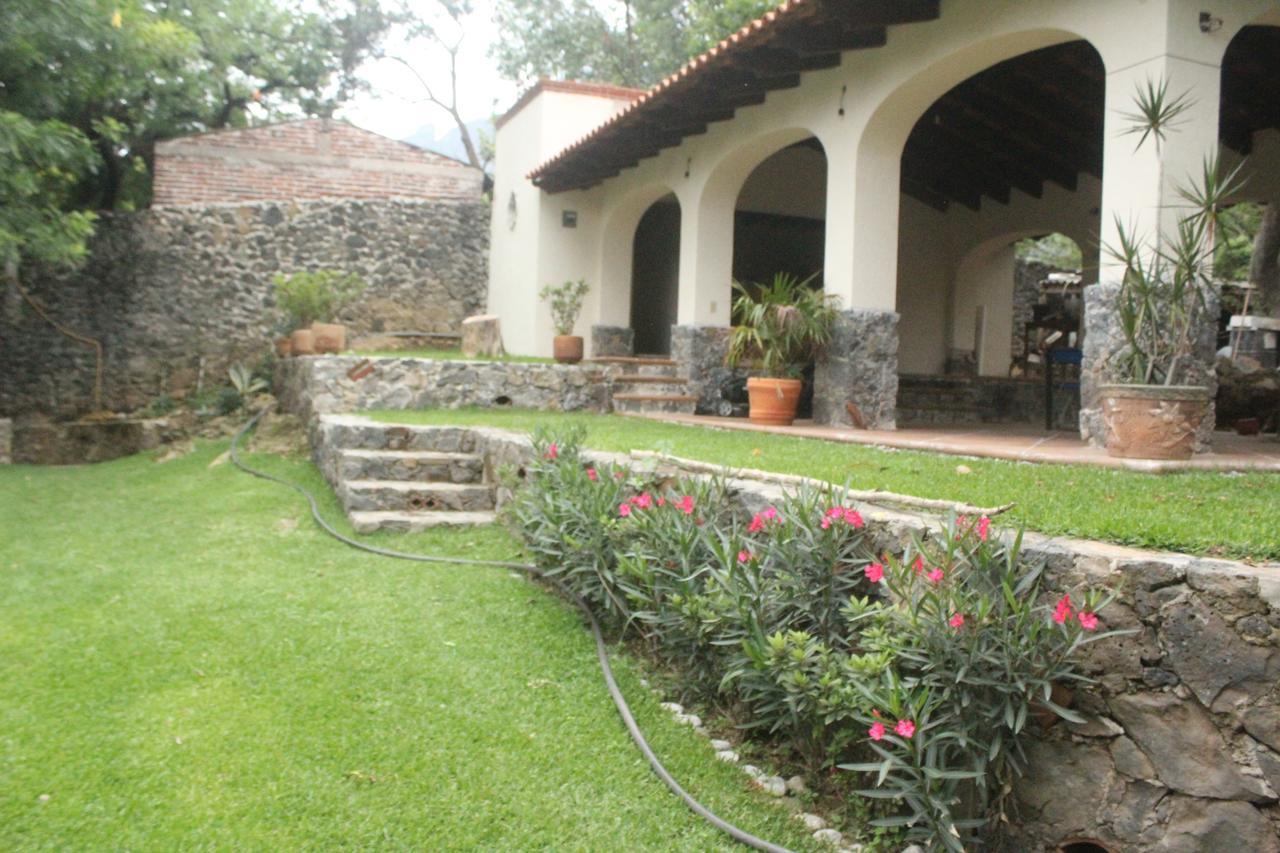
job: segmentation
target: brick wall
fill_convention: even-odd
[[[167,207],[272,200],[365,199],[405,198],[422,199],[479,199],[484,175],[464,163],[330,119],[308,119],[267,126],[214,132],[164,141],[156,145],[153,207]]]

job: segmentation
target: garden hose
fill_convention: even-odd
[[[719,817],[687,792],[666,769],[655,754],[641,731],[616,681],[608,658],[607,649],[597,620],[584,599],[569,590],[534,565],[509,561],[481,560],[408,553],[371,545],[352,538],[337,530],[321,515],[317,501],[313,494],[302,485],[251,467],[240,458],[239,447],[242,438],[254,429],[271,407],[267,406],[255,414],[233,437],[230,449],[230,458],[235,467],[253,476],[288,487],[302,495],[308,502],[313,520],[326,534],[350,547],[380,556],[416,562],[484,566],[520,571],[538,578],[552,585],[565,597],[575,603],[587,618],[595,642],[597,658],[609,693],[632,739],[649,764],[656,776],[696,814],[713,826],[746,846],[769,853],[791,853],[788,849],[759,838]]]

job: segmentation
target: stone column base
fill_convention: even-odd
[[[1083,337],[1079,421],[1081,438],[1096,447],[1105,446],[1106,430],[1102,415],[1099,386],[1110,383],[1114,377],[1113,361],[1127,347],[1116,308],[1120,286],[1112,283],[1097,283],[1084,288],[1084,332]],[[1220,295],[1215,292],[1208,296],[1204,315],[1205,319],[1196,348],[1194,363],[1188,384],[1208,387],[1211,401],[1205,417],[1197,430],[1194,452],[1204,452],[1211,446],[1216,417],[1213,400],[1216,396],[1218,385],[1215,367],[1216,355],[1216,319],[1219,314]]]
[[[634,355],[634,330],[628,327],[624,327],[601,325],[592,325],[591,330],[591,357],[625,357]]]
[[[872,429],[896,429],[896,402],[898,387],[898,316],[897,312],[866,310],[847,310],[841,312],[834,329],[832,340],[816,367],[814,399],[814,421],[821,425],[855,426],[855,418],[850,412],[851,404],[859,412],[865,427]]]
[[[700,414],[719,414],[719,405],[723,399],[722,388],[729,380],[747,375],[745,371],[727,366],[725,360],[728,353],[731,331],[730,327],[683,325],[674,325],[671,332],[671,358],[677,362],[679,375],[688,379],[689,393],[698,397],[696,412]]]

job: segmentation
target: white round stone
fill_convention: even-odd
[[[772,796],[777,797],[784,797],[787,792],[785,780],[777,776],[773,776],[762,779],[758,779],[756,783],[766,792]]]
[[[722,761],[733,763],[737,763],[739,759],[739,755],[735,751],[729,750],[721,750],[716,752],[716,758]]]
[[[810,813],[802,813],[795,816],[797,820],[801,821],[808,831],[813,832],[827,828],[827,823],[821,816]]]
[[[660,707],[673,714],[683,714],[684,709],[680,704],[672,702],[662,702]]]
[[[715,739],[710,742],[711,747],[717,751],[732,750],[732,744],[725,740],[719,739]]]
[[[796,775],[786,780],[787,789],[791,794],[796,795],[803,793],[808,789],[804,777]]]
[[[843,834],[835,829],[825,828],[814,832],[812,836],[815,841],[833,846],[838,846],[843,840]]]
[[[762,779],[765,775],[761,769],[753,765],[743,765],[742,768],[745,773],[755,779]]]

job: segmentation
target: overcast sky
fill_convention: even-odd
[[[438,137],[453,128],[453,123],[448,114],[423,100],[425,96],[421,85],[410,71],[393,61],[383,61],[366,66],[363,74],[373,87],[372,93],[357,96],[338,113],[358,126],[395,138],[403,138],[427,123],[434,125]],[[476,0],[474,12],[463,21],[462,40],[458,66],[460,111],[465,120],[487,119],[496,112],[500,113],[513,104],[518,93],[515,84],[501,80],[487,54],[489,46],[497,37],[491,2]],[[411,50],[401,38],[391,38],[387,52],[398,54],[411,63],[421,76],[447,94],[449,82],[447,56],[444,51]],[[434,0],[412,0],[412,4],[428,15],[435,7]]]

